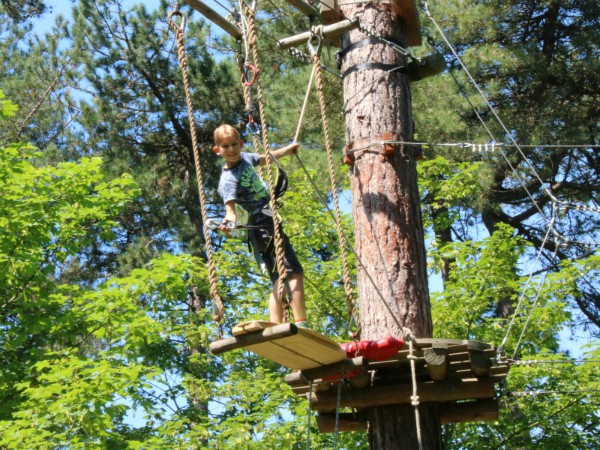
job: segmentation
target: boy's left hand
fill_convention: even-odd
[[[288,147],[289,154],[295,154],[297,153],[299,148],[299,144],[295,142],[291,144]]]

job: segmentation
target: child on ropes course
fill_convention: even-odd
[[[269,205],[270,193],[254,167],[266,164],[267,155],[242,152],[243,143],[237,130],[229,125],[223,124],[214,131],[214,151],[225,160],[219,183],[219,192],[225,204],[226,215],[219,229],[225,232],[231,231],[230,223],[235,226],[237,217],[235,207],[236,203],[248,212],[248,230],[250,242],[259,253],[267,269],[273,285],[269,301],[270,321],[279,323],[283,322],[284,314],[283,304],[278,297],[278,277],[275,250],[273,213]],[[286,234],[280,229],[284,244],[284,260],[291,297],[291,306],[296,326],[307,328],[303,269]],[[277,159],[296,153],[299,145],[295,143],[269,153]]]

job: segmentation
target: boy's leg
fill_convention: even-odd
[[[277,281],[274,281],[272,291],[269,300],[269,308],[270,322],[283,323],[284,316],[284,312],[283,303],[279,300],[278,296]]]
[[[306,310],[304,288],[304,280],[303,273],[293,273],[287,275],[287,281],[289,285],[291,293],[291,307],[295,323],[302,322],[306,322]],[[269,305],[270,321],[273,322],[282,323],[284,318],[284,310],[283,303],[279,300],[277,287],[279,282],[275,280],[269,300]]]
[[[288,275],[287,279],[290,287],[292,299],[291,304],[293,314],[295,322],[303,322],[307,321],[304,289],[304,278],[303,273],[294,273]]]
[[[263,229],[261,228],[254,233],[253,242],[257,247],[261,253],[271,279],[273,283],[272,291],[269,300],[269,309],[270,321],[280,323],[284,321],[284,306],[278,295],[278,277],[276,265],[276,259],[273,236],[273,230],[268,228]],[[291,293],[291,304],[293,316],[296,323],[301,322],[306,326],[306,309],[305,302],[303,269],[295,253],[287,235],[282,232],[284,244],[284,265],[286,266],[287,278]]]

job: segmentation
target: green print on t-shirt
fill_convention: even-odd
[[[252,199],[255,200],[269,196],[263,183],[254,167],[248,166],[242,174],[240,178],[240,183],[241,187],[245,189],[252,194]]]

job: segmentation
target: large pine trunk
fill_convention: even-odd
[[[397,145],[392,156],[384,156],[382,146],[375,143],[384,139],[412,141],[413,128],[410,89],[407,77],[401,70],[386,72],[390,69],[355,67],[359,64],[372,63],[400,66],[407,65],[406,58],[385,44],[372,41],[346,52],[342,61],[342,73],[346,73],[344,84],[346,140],[354,149],[359,149],[371,143],[375,144],[353,153],[354,163],[350,170],[354,221],[356,229],[356,249],[360,260],[358,274],[359,304],[363,339],[377,339],[387,335],[402,336],[402,327],[408,327],[416,337],[431,337],[432,329],[426,267],[424,239],[413,147]],[[418,449],[417,431],[414,408],[410,405],[369,407],[369,440],[371,449]],[[390,40],[403,43],[402,23],[391,14],[388,3],[343,6],[345,16],[351,18],[361,13],[360,23]],[[423,447],[427,449],[441,449],[440,421],[435,405],[420,405]],[[342,48],[368,38],[362,31],[355,30],[343,36]],[[381,292],[391,311],[386,306],[377,291]]]

